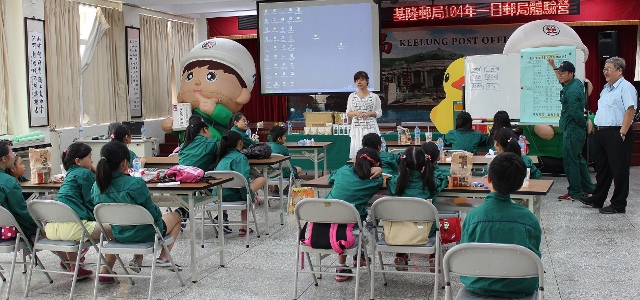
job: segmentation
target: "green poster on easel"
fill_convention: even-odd
[[[557,78],[554,72],[547,62],[547,58],[553,58],[557,67],[563,61],[568,61],[573,63],[578,69],[578,64],[576,64],[576,46],[561,46],[557,47],[547,47],[523,49],[520,53],[520,82],[521,86],[520,101],[520,123],[558,124],[561,110],[561,104],[559,100],[562,87]]]

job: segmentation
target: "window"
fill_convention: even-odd
[[[94,6],[80,4],[79,7],[80,23],[79,21],[80,41],[80,57],[82,58],[83,53],[87,43],[92,29],[96,14],[97,8]]]

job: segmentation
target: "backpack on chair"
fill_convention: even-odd
[[[310,247],[318,249],[333,249],[338,254],[342,254],[344,250],[350,248],[355,243],[356,238],[353,234],[354,223],[343,224],[331,223],[315,223],[311,222],[309,223],[305,223],[299,234],[299,240],[301,241]],[[307,225],[309,225],[309,235],[306,237]]]

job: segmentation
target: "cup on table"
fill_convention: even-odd
[[[523,187],[527,187],[529,186],[530,174],[531,168],[527,168],[526,176],[523,182]]]

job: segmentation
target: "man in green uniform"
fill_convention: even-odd
[[[567,193],[558,197],[559,200],[573,200],[578,199],[584,195],[592,192],[595,187],[590,177],[586,162],[581,153],[586,139],[586,135],[587,123],[584,115],[585,101],[584,85],[579,79],[575,78],[575,67],[571,62],[563,61],[557,69],[553,59],[549,58],[548,63],[554,70],[557,77],[563,88],[560,93],[560,101],[562,106],[559,124],[560,129],[563,130],[563,143],[564,147],[563,164],[569,185],[567,189]]]
[[[6,173],[5,169],[13,167],[16,156],[11,149],[11,144],[7,141],[0,141],[0,205],[11,212],[25,234],[29,236],[34,236],[37,229],[37,227],[27,210],[27,206],[22,194],[22,190],[16,178]]]
[[[513,153],[508,152],[500,154],[494,158],[489,168],[488,181],[491,192],[486,198],[483,204],[469,211],[463,223],[461,243],[491,243],[514,244],[528,248],[541,257],[540,247],[542,231],[539,222],[533,213],[521,205],[512,202],[509,194],[516,191],[522,186],[526,173],[525,164],[519,156]],[[534,293],[538,287],[538,278],[512,279],[461,276],[460,280],[470,292],[486,296],[495,296],[509,298],[521,298]]]

